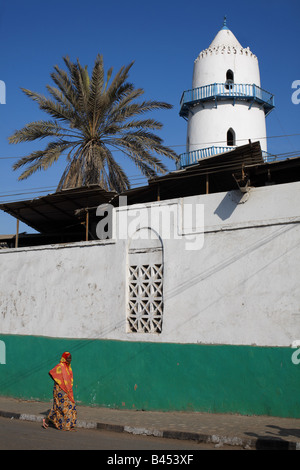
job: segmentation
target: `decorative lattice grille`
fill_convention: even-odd
[[[155,333],[160,333],[162,329],[163,299],[163,268],[162,264],[155,264],[151,265],[129,266],[129,294],[128,305],[127,324],[130,332]]]

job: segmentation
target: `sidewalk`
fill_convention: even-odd
[[[247,416],[224,414],[214,414],[194,412],[167,412],[124,410],[118,410],[94,407],[88,407],[77,405],[78,418],[77,427],[103,429],[114,431],[157,436],[167,438],[193,440],[220,445],[238,445],[246,448],[280,450],[300,450],[300,419],[270,417],[264,416]],[[11,398],[0,397],[0,416],[12,419],[17,419],[41,422],[43,418],[51,407],[51,403],[16,400]]]

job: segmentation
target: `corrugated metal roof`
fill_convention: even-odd
[[[0,209],[13,216],[41,233],[56,233],[62,231],[74,230],[82,224],[76,213],[78,209],[86,208],[92,206],[98,206],[99,204],[106,203],[116,196],[116,192],[107,192],[97,185],[92,185],[87,187],[68,189],[34,199],[15,202],[0,205]]]

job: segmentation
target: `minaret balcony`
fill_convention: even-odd
[[[177,169],[181,169],[194,164],[198,163],[201,159],[219,154],[233,150],[237,147],[236,146],[232,147],[228,146],[213,146],[204,148],[185,153],[180,155],[177,164]]]
[[[238,147],[236,146],[213,146],[209,147],[196,150],[181,154],[178,159],[176,165],[176,169],[179,170],[198,163],[201,159],[213,156],[234,150]],[[262,156],[265,162],[268,162],[276,160],[275,156],[265,151],[262,151]]]
[[[269,114],[275,106],[274,103],[274,96],[270,93],[266,91],[254,84],[242,84],[230,83],[216,83],[207,85],[189,90],[184,91],[180,103],[180,116],[187,118],[190,110],[195,106],[208,101],[215,101],[216,108],[218,101],[231,100],[233,105],[237,102],[246,101],[249,105],[249,110],[254,103],[259,104],[264,109],[265,115]]]

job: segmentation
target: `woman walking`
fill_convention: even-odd
[[[48,429],[49,421],[53,423],[56,428],[62,430],[71,430],[75,428],[77,417],[77,413],[73,393],[73,374],[71,366],[71,362],[72,358],[70,352],[64,352],[59,363],[48,373],[54,381],[53,396],[53,406],[47,418],[43,419],[43,427]]]

